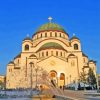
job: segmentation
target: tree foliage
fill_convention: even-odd
[[[4,84],[1,80],[0,83],[0,89],[4,88]]]
[[[80,80],[81,82],[86,83],[87,81],[87,77],[86,79],[87,74],[85,73],[84,68],[80,74]]]
[[[88,73],[87,82],[91,85],[95,85],[96,83],[96,78],[94,73],[92,69],[90,68]]]

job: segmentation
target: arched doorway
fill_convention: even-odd
[[[62,86],[66,85],[65,84],[65,74],[64,73],[60,73],[60,81],[59,85]]]
[[[57,82],[57,72],[55,70],[51,70],[53,71],[50,71],[49,75],[51,80],[51,82],[56,88]]]

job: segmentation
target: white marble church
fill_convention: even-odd
[[[95,61],[91,60],[89,60],[87,55],[83,53],[82,49],[81,48],[81,44],[80,39],[75,36],[75,34],[71,39],[68,34],[64,29],[64,28],[59,25],[50,21],[52,19],[50,16],[49,20],[50,22],[46,23],[39,27],[37,31],[33,34],[32,38],[28,37],[25,38],[22,43],[22,51],[7,65],[6,82],[6,88],[8,89],[25,88],[29,88],[30,86],[30,72],[31,74],[33,88],[34,87],[36,83],[35,79],[36,80],[35,74],[36,74],[39,72],[36,70],[46,70],[48,74],[50,79],[54,80],[57,86],[60,86],[67,85],[74,82],[78,82],[78,81],[80,78],[80,74],[83,70],[88,73],[88,69],[91,67],[96,75],[96,65]],[[37,79],[38,81],[38,77],[39,77],[38,75]]]

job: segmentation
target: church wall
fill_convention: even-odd
[[[61,60],[61,59],[55,57],[51,57],[49,58],[48,58],[40,62],[38,62],[38,65],[43,66],[43,69],[47,70],[49,73],[51,70],[55,70],[58,74],[58,78],[59,78],[59,74],[62,73],[66,74],[65,75],[65,83],[66,85],[70,83],[71,82],[73,82],[73,80],[76,80],[78,76],[77,75],[77,63],[76,59],[74,59],[75,61],[75,65],[73,68],[70,64],[70,60],[69,62]],[[71,78],[70,80],[70,76],[71,74]],[[68,81],[67,79],[68,77]]]
[[[66,78],[67,68],[66,64],[67,62],[60,59],[52,56],[53,57],[50,57],[44,60],[37,63],[39,66],[43,66],[41,67],[49,73],[51,70],[55,70],[58,74],[57,76],[59,79],[59,74],[62,73],[66,74],[65,75]]]
[[[7,67],[6,82],[6,88],[9,88],[7,89],[11,88],[15,88],[15,85],[13,81],[15,80],[14,77],[13,73],[14,75],[14,64],[9,64]]]
[[[78,71],[78,67],[77,64],[78,66],[77,61],[77,57],[71,57],[69,58],[68,59],[68,64],[69,70],[68,68],[69,72],[68,77],[67,77],[69,82],[67,82],[70,83],[71,82],[72,84],[74,80],[75,82],[78,78],[79,79]]]
[[[83,61],[82,52],[77,52],[79,53],[76,53],[78,59],[77,59],[79,71],[79,74],[81,72],[84,65],[83,66]]]
[[[21,58],[17,58],[15,59],[14,60],[15,66],[19,66],[20,68],[21,62]]]

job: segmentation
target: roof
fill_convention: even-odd
[[[89,60],[89,62],[91,62],[95,63],[97,62],[93,60]]]
[[[20,58],[21,57],[21,53],[20,53],[13,59]]]
[[[62,26],[59,25],[55,23],[49,23],[51,22],[44,24],[38,28],[38,30],[36,32],[44,31],[49,30],[57,30],[65,32],[65,31]]]
[[[23,41],[28,40],[33,40],[31,38],[27,36]]]
[[[71,40],[75,39],[80,40],[78,37],[74,36],[69,40]]]
[[[42,45],[38,51],[46,49],[59,49],[66,50],[59,44],[54,42],[51,42],[47,43],[43,45]]]
[[[89,58],[88,57],[86,54],[82,53],[82,56]]]
[[[11,61],[7,64],[15,64],[13,63],[15,62]]]

